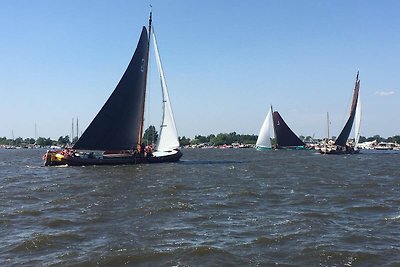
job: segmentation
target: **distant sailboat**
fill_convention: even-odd
[[[349,117],[346,123],[341,132],[334,143],[326,145],[320,149],[320,153],[325,154],[352,154],[359,152],[355,148],[355,146],[358,142],[359,138],[361,121],[361,104],[359,96],[360,81],[359,78],[359,71],[357,74],[353,94],[351,107]],[[354,122],[355,120],[355,144],[350,144],[348,143],[348,139],[350,135]]]
[[[300,139],[289,127],[285,122],[281,116],[277,111],[273,111],[273,120],[276,142],[276,148],[281,149],[305,149],[305,143],[302,141]]]
[[[68,150],[48,152],[45,155],[45,165],[106,165],[129,164],[178,161],[183,154],[179,149],[179,144],[165,81],[157,49],[156,54],[159,67],[163,93],[163,121],[159,141],[154,152],[146,150],[142,142],[147,75],[149,54],[152,16],[150,12],[148,33],[146,27],[143,27],[137,47],[131,60],[126,70],[114,91],[91,123],[78,140],[73,147],[73,151]],[[75,150],[86,151],[78,154]]]
[[[257,150],[261,150],[272,149],[271,138],[271,133],[273,128],[272,113],[272,106],[271,106],[264,121],[259,133],[258,138],[256,144],[256,148]]]

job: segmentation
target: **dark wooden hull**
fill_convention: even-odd
[[[104,165],[124,165],[139,164],[156,163],[173,162],[177,162],[183,155],[181,151],[177,151],[177,153],[171,155],[156,157],[151,157],[153,156],[146,157],[142,155],[138,154],[116,157],[87,158],[79,157],[65,157],[60,159],[56,159],[50,155],[46,156],[44,164],[46,166],[58,166],[62,165],[75,166],[81,166]]]
[[[358,149],[357,151],[346,152],[340,151],[335,151],[325,152],[327,153],[320,151],[321,154],[336,155],[354,154],[359,154],[359,153]]]
[[[325,150],[321,149],[318,151],[322,154],[333,155],[337,155],[354,154],[359,154],[360,151],[358,149],[356,150],[353,148],[349,148],[345,149],[329,149]]]

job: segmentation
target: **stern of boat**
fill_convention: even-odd
[[[61,153],[51,151],[47,151],[43,156],[44,164],[44,166],[53,166],[62,165],[66,164],[63,162],[64,155],[59,154]]]
[[[172,162],[177,162],[183,155],[183,153],[178,149],[173,149],[175,150],[167,151],[157,151],[153,152],[151,158],[149,158],[149,162],[152,163]]]

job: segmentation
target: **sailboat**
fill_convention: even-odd
[[[56,151],[48,151],[44,156],[45,166],[64,165],[80,166],[85,165],[110,165],[167,162],[174,162],[180,160],[182,153],[179,148],[179,142],[168,93],[154,32],[152,32],[152,14],[150,11],[148,30],[143,26],[135,52],[124,74],[111,95],[91,123],[71,149]],[[144,145],[142,141],[148,66],[151,33],[153,33],[157,63],[160,74],[163,96],[163,121],[161,127],[160,136],[154,151]]]
[[[306,146],[304,142],[300,140],[300,139],[289,127],[285,122],[281,116],[278,111],[274,111],[273,114],[273,122],[276,140],[276,148],[281,149],[306,149]]]
[[[272,115],[272,106],[270,106],[270,108],[264,121],[260,130],[256,143],[256,149],[259,150],[267,150],[272,149],[271,138],[271,134],[273,126]]]
[[[359,76],[359,72],[357,72],[355,84],[353,94],[349,116],[346,123],[341,132],[337,138],[335,142],[331,142],[324,146],[320,148],[320,153],[325,154],[354,154],[360,151],[354,148],[358,142],[360,134],[361,116],[361,104],[359,96],[360,83]],[[354,123],[355,121],[355,144],[348,143],[348,139],[350,135]]]

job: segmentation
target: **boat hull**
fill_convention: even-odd
[[[360,152],[359,149],[354,149],[353,147],[345,146],[347,147],[335,146],[332,146],[328,147],[323,147],[318,151],[322,154],[334,155],[353,154],[357,154]]]
[[[304,146],[278,146],[277,149],[286,150],[312,150],[308,147]]]
[[[272,149],[274,148],[270,147],[256,146],[256,150],[261,151],[270,150],[274,150]]]
[[[148,161],[148,163],[159,163],[170,162],[174,162],[179,161],[183,154],[180,150],[176,150],[175,153],[171,153],[166,155],[158,156],[154,156],[147,159]]]
[[[105,165],[124,165],[141,164],[154,163],[175,162],[179,161],[183,154],[179,149],[175,153],[163,156],[145,156],[140,154],[136,154],[117,157],[105,157],[95,158],[73,157],[69,156],[63,157],[57,157],[55,153],[51,152],[47,152],[44,157],[44,166],[58,166],[62,165],[75,166],[82,166]]]

